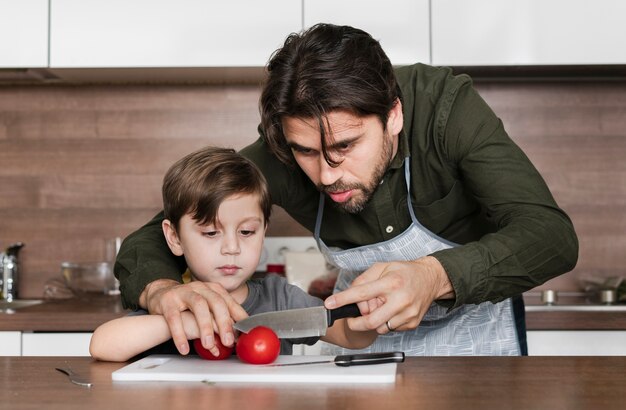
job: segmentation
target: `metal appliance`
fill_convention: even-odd
[[[11,302],[18,297],[18,287],[19,271],[18,254],[20,250],[25,244],[18,242],[17,243],[10,245],[5,252],[0,253],[0,266],[2,274],[0,278],[2,289],[0,296],[0,298],[8,302]]]

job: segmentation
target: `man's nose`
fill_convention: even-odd
[[[323,155],[320,155],[320,183],[325,186],[331,185],[339,180],[343,176],[343,172],[341,169],[341,163],[335,166],[331,166],[326,160]]]
[[[239,241],[236,234],[226,234],[222,242],[222,246],[221,250],[223,254],[239,254],[240,250]]]

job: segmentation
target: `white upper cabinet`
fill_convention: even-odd
[[[50,41],[50,68],[111,67],[171,67],[264,66],[272,52],[281,46],[289,33],[302,30],[302,1],[285,0],[115,0],[51,0]]]
[[[378,0],[304,0],[304,29],[318,23],[328,23],[353,26],[365,30],[378,40],[394,65],[405,65],[420,62],[429,64],[430,60],[430,21],[429,0],[389,0],[382,2]]]
[[[626,64],[626,1],[617,0],[432,0],[432,64],[437,65],[483,66],[504,65],[555,65]]]
[[[47,67],[48,63],[48,0],[0,0],[0,68],[32,68]]]

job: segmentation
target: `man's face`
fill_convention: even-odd
[[[349,213],[358,213],[363,209],[380,183],[390,163],[397,151],[398,141],[398,134],[402,127],[402,118],[401,105],[399,101],[390,113],[386,132],[377,116],[359,117],[344,111],[334,111],[327,116],[329,129],[326,130],[327,150],[331,159],[339,163],[336,167],[327,163],[322,152],[321,137],[317,120],[312,118],[286,117],[283,121],[283,133],[297,163],[319,190],[325,193],[340,207]]]

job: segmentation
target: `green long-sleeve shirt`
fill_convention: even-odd
[[[489,301],[496,302],[521,293],[573,268],[578,257],[578,242],[571,221],[555,202],[544,181],[525,155],[507,135],[501,122],[473,88],[469,76],[452,76],[450,70],[418,64],[400,68],[396,72],[402,95],[404,121],[398,152],[378,189],[363,211],[357,214],[347,214],[326,201],[321,236],[327,245],[348,248],[389,240],[402,232],[412,223],[407,208],[407,193],[402,164],[405,156],[411,157],[411,197],[416,217],[426,227],[443,238],[464,245],[432,254],[443,264],[457,296],[448,306]],[[173,256],[167,247],[161,229],[162,213],[124,241],[114,269],[120,280],[124,306],[134,308],[145,285],[158,278],[180,279],[185,267],[184,260]],[[262,137],[241,151],[261,168],[269,183],[273,202],[286,210],[294,219],[313,231],[320,193],[300,169],[286,167],[270,154]]]

